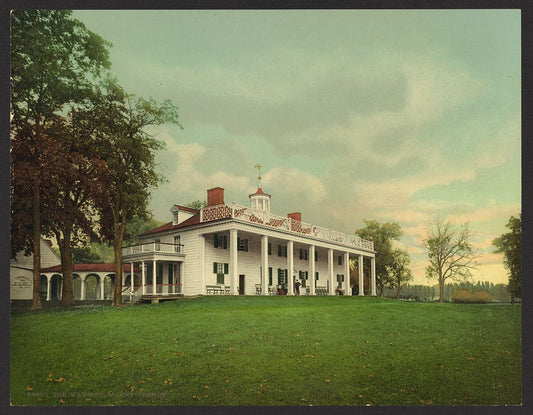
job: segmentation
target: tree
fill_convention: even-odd
[[[459,228],[454,227],[450,223],[437,222],[433,229],[427,229],[425,238],[423,239],[422,244],[427,250],[430,264],[426,268],[426,277],[429,279],[437,279],[439,286],[439,302],[444,302],[444,287],[447,280],[458,281],[463,281],[471,276],[471,270],[477,266],[475,262],[476,256],[471,242],[472,236],[466,224]]]
[[[502,253],[504,256],[504,265],[508,271],[509,275],[509,290],[511,294],[511,301],[514,301],[514,298],[521,298],[521,247],[522,227],[521,212],[517,218],[511,216],[506,226],[510,231],[510,232],[503,234],[492,242],[497,249],[493,253]]]
[[[147,217],[136,216],[132,217],[132,219],[128,221],[124,237],[129,243],[136,244],[140,242],[138,236],[159,226],[163,225],[163,223],[155,219],[149,214],[147,214]]]
[[[413,276],[411,271],[408,267],[410,263],[410,258],[408,253],[404,250],[398,249],[394,249],[392,253],[392,262],[386,266],[386,270],[388,275],[386,280],[390,281],[389,288],[396,288],[396,298],[400,298],[401,285],[406,283],[412,280]]]
[[[120,306],[122,302],[122,246],[124,241],[127,223],[135,216],[147,219],[146,210],[151,188],[156,187],[162,180],[155,170],[155,151],[160,150],[164,144],[148,134],[148,127],[168,123],[179,124],[177,108],[168,99],[161,104],[151,99],[147,100],[129,95],[112,79],[106,79],[94,101],[94,105],[86,120],[87,125],[94,128],[87,128],[96,138],[102,156],[108,167],[108,178],[109,185],[106,193],[99,203],[99,214],[102,232],[108,232],[105,236],[113,246],[115,262],[115,285],[112,306]]]
[[[12,228],[12,247],[15,252],[23,248],[27,253],[29,244],[33,253],[33,272],[34,288],[32,309],[41,308],[39,292],[40,272],[40,238],[43,232],[42,215],[44,204],[41,197],[48,178],[46,170],[53,165],[53,159],[47,158],[48,151],[54,149],[53,132],[57,119],[71,103],[83,101],[93,81],[102,71],[110,66],[108,48],[110,44],[89,30],[79,21],[71,18],[71,10],[14,10],[11,15],[11,129],[12,147],[17,147],[12,156],[12,188],[12,218],[24,219],[25,223]],[[24,199],[31,201],[31,207]],[[23,153],[22,159],[17,158]]]
[[[387,266],[391,265],[393,261],[393,252],[392,241],[400,239],[403,233],[398,223],[380,223],[374,220],[364,220],[366,226],[356,231],[355,234],[364,239],[373,241],[376,254],[375,260],[376,276],[376,282],[379,288],[380,294],[383,297],[383,287],[390,284],[389,275],[387,271]]]
[[[205,201],[196,200],[187,204],[186,207],[199,210],[207,206],[207,202]]]

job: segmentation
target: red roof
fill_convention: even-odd
[[[193,213],[197,213],[200,211],[197,209],[195,209],[183,206],[178,205],[174,205],[174,207],[178,208],[179,210],[188,212]]]
[[[264,193],[262,189],[262,187],[258,187],[257,191],[254,193],[249,195],[249,198],[253,197],[251,196],[260,195],[264,195],[270,197],[272,196],[269,194]]]
[[[73,264],[73,272],[106,272],[115,273],[115,263],[95,263],[93,264]],[[62,272],[61,264],[56,266],[41,269],[41,272]],[[130,264],[123,264],[123,268],[124,272],[130,272],[131,268]],[[134,267],[134,272],[138,273],[141,270],[137,267]]]
[[[197,213],[197,214],[186,220],[174,226],[172,222],[170,222],[165,224],[146,232],[139,236],[141,236],[148,235],[164,231],[170,230],[177,229],[200,223],[200,213]]]

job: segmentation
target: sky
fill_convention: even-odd
[[[272,212],[284,216],[290,212],[301,211],[303,221],[352,235],[367,220],[400,223],[404,237],[395,245],[410,252],[414,283],[426,284],[427,254],[420,244],[427,230],[439,220],[458,225],[468,223],[479,258],[473,281],[508,282],[501,255],[493,254],[492,241],[506,231],[507,220],[521,212],[521,45],[520,10],[418,10],[168,11],[76,11],[73,16],[114,45],[110,49],[113,74],[127,91],[138,96],[172,100],[178,107],[183,129],[168,124],[151,130],[167,147],[156,155],[159,170],[167,181],[152,192],[150,207],[156,220],[171,221],[170,206],[206,199],[206,189],[219,186],[225,189],[225,201],[249,206],[248,195],[258,188],[256,164],[260,162],[263,190],[271,195]]]

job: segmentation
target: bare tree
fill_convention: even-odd
[[[447,222],[437,222],[432,229],[427,229],[425,238],[423,239],[422,244],[427,250],[430,263],[426,268],[426,277],[429,279],[437,279],[439,284],[439,302],[444,302],[444,285],[447,280],[460,281],[468,279],[471,275],[471,270],[477,266],[475,261],[477,257],[474,251],[471,240],[472,235],[468,228],[467,223],[460,227],[456,227]]]

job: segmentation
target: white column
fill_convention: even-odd
[[[236,229],[230,229],[230,262],[229,266],[230,286],[230,294],[237,295],[238,293],[236,289],[237,287],[238,266],[237,249],[237,239],[238,235]]]
[[[315,247],[314,245],[310,245],[309,250],[309,267],[307,284],[310,284],[310,295],[315,295],[314,285],[315,273]]]
[[[134,282],[134,265],[132,261],[130,264],[130,292],[132,293],[134,290],[135,285]]]
[[[86,289],[85,284],[85,280],[86,276],[81,276],[80,274],[81,287],[81,291],[80,300],[85,300]]]
[[[155,260],[153,260],[153,266],[152,285],[152,293],[155,294],[157,293],[157,280],[156,276],[157,266],[157,261]]]
[[[350,264],[349,253],[345,251],[344,257],[345,273],[344,271],[345,276],[344,278],[345,282],[344,285],[345,295],[347,295],[351,296],[352,294],[350,279]]]
[[[201,286],[200,287],[201,293],[206,294],[205,273],[205,238],[203,235],[199,235],[199,268],[200,266],[199,274],[200,282]]]
[[[294,242],[291,240],[292,241],[288,241],[287,248],[287,267],[288,271],[287,280],[287,291],[288,289],[287,295],[293,295],[294,293],[293,271],[294,267]]]
[[[141,265],[142,281],[142,294],[144,295],[146,292],[146,280],[145,265],[144,261],[141,261]]]
[[[51,299],[51,276],[46,276],[47,280],[47,294],[46,301],[50,301]]]
[[[333,249],[328,249],[328,264],[327,262],[328,267],[329,289],[329,294],[331,295],[335,295],[335,291],[337,287],[337,283],[334,279],[334,274],[333,253]]]
[[[359,284],[359,291],[358,295],[360,296],[364,296],[364,286],[363,267],[363,256],[361,255],[359,255],[358,264]]]
[[[371,260],[371,294],[372,296],[376,296],[376,278],[375,261],[375,257],[372,257]]]
[[[162,292],[166,294],[170,293],[169,292],[170,275],[169,270],[168,263],[164,263],[163,268],[163,276],[166,278],[163,278],[163,288]]]
[[[261,277],[262,295],[268,295],[268,280],[269,274],[268,267],[269,269],[268,252],[268,236],[265,235],[261,237]]]
[[[99,275],[100,289],[100,299],[103,300],[104,300],[104,286],[105,274],[103,277]]]

